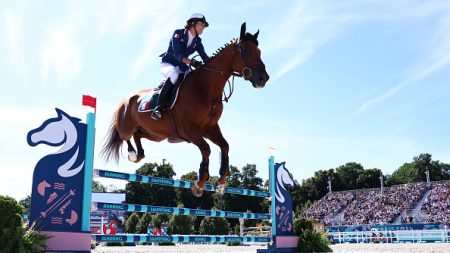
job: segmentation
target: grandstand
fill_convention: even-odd
[[[381,225],[411,223],[448,223],[450,220],[450,181],[440,181],[442,182],[406,184],[389,187],[336,192],[330,192],[302,214],[303,216],[328,226],[363,225]]]

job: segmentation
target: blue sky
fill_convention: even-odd
[[[0,89],[1,93],[0,156],[3,175],[0,180],[0,193],[21,199],[30,193],[33,167],[40,158],[57,150],[45,146],[29,147],[26,142],[26,133],[41,124],[43,120],[55,116],[54,106],[82,119],[90,109],[81,107],[81,94],[90,94],[98,98],[96,154],[99,150],[115,108],[124,97],[142,88],[153,87],[162,80],[158,55],[166,50],[172,31],[181,27],[192,12],[204,12],[210,25],[202,36],[206,51],[210,55],[225,43],[238,36],[241,23],[247,21],[247,30],[253,33],[260,29],[260,48],[270,79],[265,88],[256,90],[246,80],[235,80],[235,92],[225,109],[220,123],[223,132],[230,144],[230,163],[240,168],[248,163],[255,163],[262,178],[267,178],[267,157],[270,145],[274,147],[277,160],[287,160],[286,165],[299,181],[313,175],[315,170],[334,168],[351,161],[359,162],[366,168],[378,168],[389,174],[419,153],[429,152],[435,160],[450,163],[450,1],[444,1],[269,1],[169,1],[69,1],[19,1],[0,1]],[[164,158],[173,164],[178,177],[198,168],[201,154],[195,146],[188,144],[153,143],[145,141],[146,162],[160,162]],[[118,165],[95,159],[95,168],[132,172],[140,166],[123,159]],[[212,146],[210,170],[213,175],[218,175],[218,148]],[[106,180],[101,183],[123,186],[120,182]]]

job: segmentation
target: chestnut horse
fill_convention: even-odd
[[[150,112],[138,112],[139,101],[151,90],[142,90],[135,94],[128,97],[122,101],[114,115],[113,121],[101,153],[108,160],[113,158],[118,162],[123,141],[127,142],[129,154],[128,159],[134,162],[139,162],[144,156],[144,151],[141,144],[141,137],[157,142],[167,139],[171,142],[187,141],[196,145],[201,150],[202,160],[200,164],[198,181],[191,188],[193,195],[199,198],[203,193],[203,188],[209,178],[209,158],[211,151],[205,138],[209,140],[220,147],[221,152],[220,179],[215,182],[216,190],[219,194],[224,194],[226,182],[229,172],[229,146],[222,134],[218,122],[223,111],[222,94],[227,81],[232,75],[241,76],[252,83],[253,87],[258,88],[264,87],[269,78],[262,61],[257,39],[259,31],[254,34],[246,33],[246,23],[241,25],[240,39],[232,41],[221,49],[202,66],[187,75],[180,88],[175,106],[163,113],[161,120],[156,121],[150,118]],[[132,136],[137,147],[137,154],[130,140]]]

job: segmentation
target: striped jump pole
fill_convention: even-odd
[[[138,235],[129,234],[127,235],[92,235],[93,240],[101,242],[114,242],[141,243],[148,242],[146,243],[161,242],[186,243],[226,243],[230,242],[245,243],[261,243],[270,242],[270,237],[261,237],[253,236],[255,237],[243,236],[209,236],[187,235],[176,235],[160,236],[137,234]]]
[[[131,182],[137,182],[154,184],[174,187],[190,189],[193,184],[193,182],[162,178],[157,177],[125,173],[105,170],[95,169],[94,172],[94,177],[99,177],[123,180]],[[257,197],[271,197],[269,192],[260,191],[238,188],[230,187],[226,187],[225,193]],[[203,189],[207,191],[215,192],[214,186],[210,184],[206,184]]]
[[[97,202],[93,202],[91,209],[94,210],[117,210],[133,212],[152,213],[166,214],[181,215],[191,215],[195,216],[216,217],[231,218],[254,219],[271,219],[271,215],[267,213],[256,213],[238,212],[215,210],[207,210],[184,208],[169,207],[159,206],[143,205],[133,204],[121,204],[111,203]]]

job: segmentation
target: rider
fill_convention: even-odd
[[[171,91],[178,78],[179,74],[183,73],[189,70],[188,64],[198,68],[202,63],[193,59],[191,60],[187,57],[197,51],[204,62],[206,62],[209,58],[204,49],[201,39],[199,35],[203,33],[204,28],[209,26],[204,15],[199,13],[193,13],[188,19],[184,29],[175,30],[171,39],[167,52],[161,55],[162,59],[161,68],[163,75],[167,79],[161,90],[157,106],[153,111],[151,115],[152,119],[157,120],[161,118],[161,114],[165,109]]]

